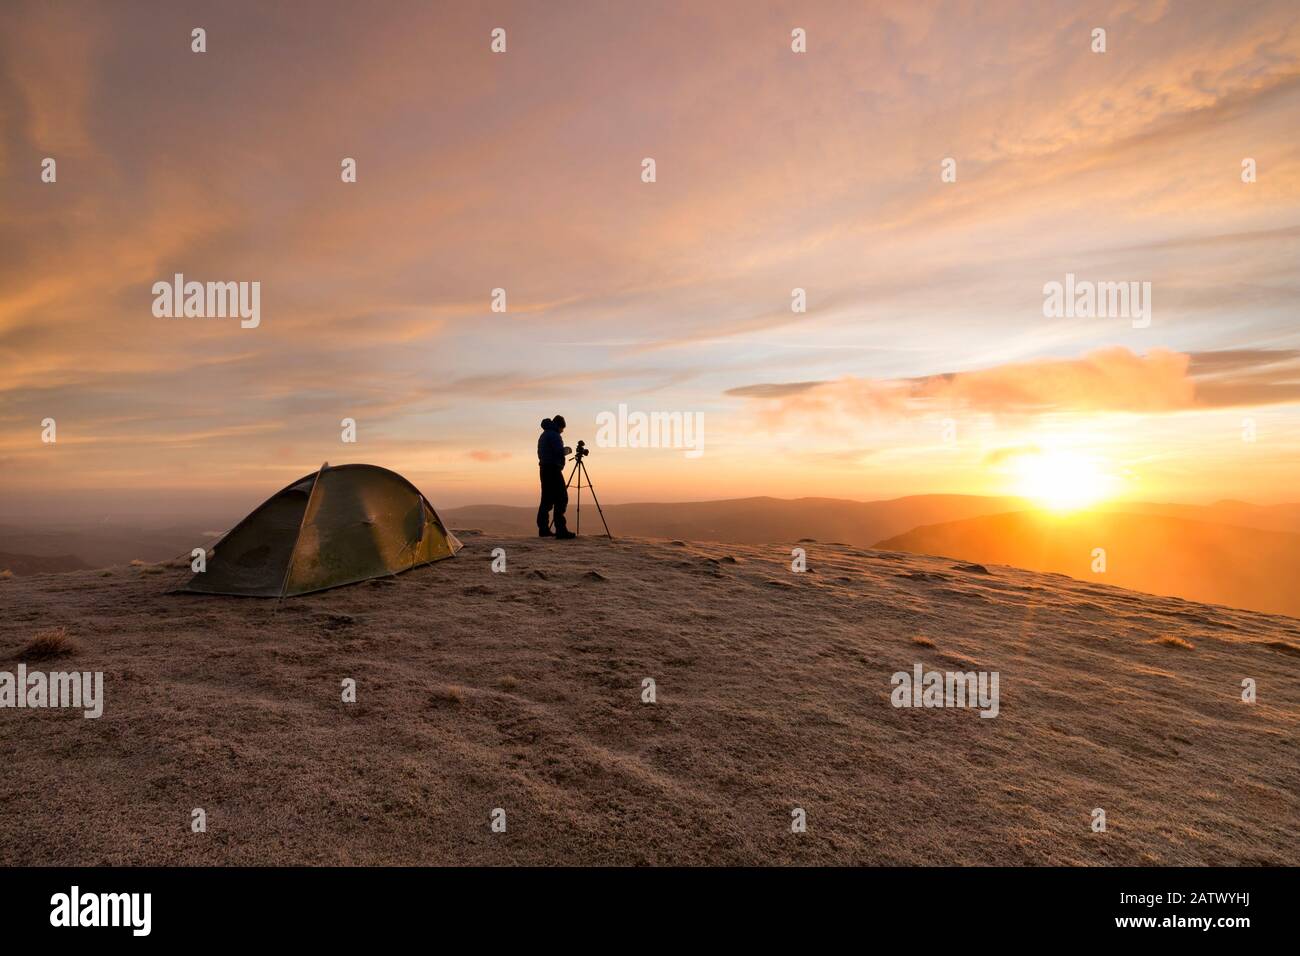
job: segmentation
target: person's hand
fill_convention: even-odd
[[[563,452],[566,457],[572,455],[572,449],[568,446],[564,446]]]

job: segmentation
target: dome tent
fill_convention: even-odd
[[[452,556],[462,547],[417,488],[399,474],[374,465],[354,464],[331,467],[326,462],[320,470],[295,481],[259,506],[215,544],[209,553],[205,572],[195,573],[185,590],[199,593],[276,597],[298,595],[392,574]]]

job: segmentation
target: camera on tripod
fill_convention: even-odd
[[[580,532],[581,520],[582,490],[584,486],[588,489],[600,515],[606,536],[612,540],[612,536],[607,523],[583,459],[590,454],[590,449],[586,446],[585,441],[580,440],[576,444],[572,459],[573,468],[565,484],[566,490],[572,487],[576,492],[576,505],[575,509],[576,523],[576,532]]]

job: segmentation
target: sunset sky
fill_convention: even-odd
[[[704,452],[599,447],[588,462],[604,502],[813,495],[866,499],[935,492],[1026,494],[1083,474],[1083,496],[1202,503],[1230,497],[1265,503],[1300,500],[1300,8],[1291,0],[1256,3],[433,3],[51,3],[0,7],[0,516],[115,512],[200,502],[245,509],[323,462],[371,461],[406,473],[438,506],[535,500],[537,421],[560,411],[571,423],[565,440],[596,439],[595,415],[615,408],[704,414]],[[195,280],[261,282],[261,321],[154,317],[152,285],[178,273]],[[1152,319],[1043,317],[1045,283],[1079,280],[1151,283]],[[358,443],[340,442],[342,418],[357,420]],[[193,27],[207,30],[207,53],[190,52]],[[357,159],[357,183],[341,182],[342,158]],[[507,53],[489,50],[494,27],[506,29]],[[807,30],[807,53],[791,52],[792,29]],[[57,160],[57,182],[41,182],[43,158]],[[806,289],[807,313],[791,311],[793,288]],[[57,421],[57,443],[41,442],[44,418]],[[957,182],[941,182],[941,162],[956,159]],[[1257,182],[1242,183],[1242,159],[1256,160]],[[506,289],[508,312],[490,311],[496,287]],[[643,158],[655,159],[657,182],[642,183]],[[1106,29],[1106,53],[1091,52],[1095,27]]]

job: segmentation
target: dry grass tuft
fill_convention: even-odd
[[[516,690],[520,683],[518,679],[510,674],[500,678],[499,685],[503,690],[510,691]]]
[[[922,647],[933,648],[936,646],[933,640],[923,636],[915,636],[911,639],[913,643]]]
[[[9,569],[0,570],[0,580],[6,580],[11,578],[14,576],[12,571]]]
[[[145,566],[146,562],[141,559],[134,559],[129,562],[130,566],[135,567],[141,567]]]
[[[76,652],[78,646],[68,635],[65,627],[59,626],[39,631],[15,656],[23,661],[38,660],[67,656]]]
[[[1194,649],[1195,645],[1184,639],[1173,635],[1169,635],[1152,640],[1146,643],[1178,648],[1190,650]]]
[[[464,703],[466,695],[465,689],[457,685],[446,685],[435,689],[432,695],[432,704],[437,705],[449,705],[458,706]]]

